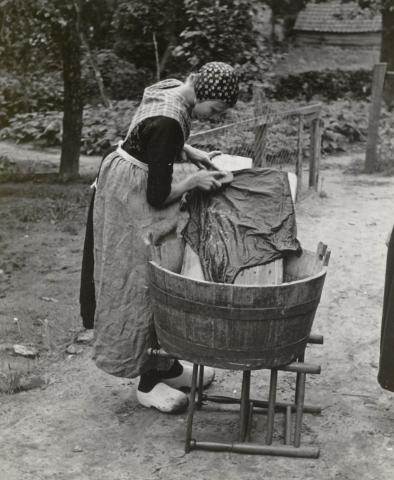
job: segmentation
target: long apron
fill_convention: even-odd
[[[378,378],[379,384],[386,390],[394,391],[394,229],[393,229],[388,247],[386,269],[384,296],[381,331],[380,354],[380,360]]]
[[[110,374],[123,377],[133,378],[156,366],[156,362],[147,353],[148,348],[157,346],[148,288],[147,265],[151,249],[147,246],[150,242],[164,244],[169,241],[183,242],[176,236],[187,220],[186,213],[181,213],[179,201],[159,210],[150,206],[146,199],[148,170],[147,165],[130,156],[123,149],[119,148],[103,160],[97,184],[93,214],[95,270],[94,274],[96,301],[95,324],[95,344],[94,359],[98,367]],[[174,181],[178,180],[195,170],[191,164],[174,164]],[[171,248],[182,256],[182,249]]]

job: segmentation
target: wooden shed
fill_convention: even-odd
[[[356,2],[343,3],[339,0],[335,0],[330,2],[320,3],[310,3],[298,14],[294,29],[296,46],[319,46],[323,45],[356,49],[363,49],[370,48],[377,49],[380,47],[382,30],[382,19],[380,14],[367,9],[361,9]]]

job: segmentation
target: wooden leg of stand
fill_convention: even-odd
[[[287,406],[286,408],[285,417],[285,439],[284,443],[288,446],[291,442],[292,419],[292,411],[291,406]]]
[[[295,404],[297,404],[298,390],[298,374],[297,376],[295,392]],[[304,363],[305,357],[305,353],[304,353],[298,357],[297,360],[298,363]]]
[[[246,441],[249,442],[251,441],[251,432],[253,420],[254,405],[252,401],[250,401],[249,408],[249,412],[247,428],[246,435]]]
[[[299,448],[301,440],[301,433],[303,413],[304,403],[306,373],[298,373],[296,383],[296,406],[295,423],[294,446]]]
[[[203,391],[204,368],[204,366],[202,365],[200,365],[199,369],[198,384],[198,389],[197,404],[197,408],[199,408],[200,409],[202,405]]]
[[[250,402],[249,397],[250,399],[250,385],[251,371],[244,371],[243,373],[242,390],[241,394],[240,415],[240,429],[239,438],[241,442],[244,442],[246,438],[248,426],[249,412]]]
[[[192,428],[194,411],[195,407],[195,399],[197,384],[198,365],[194,363],[193,367],[192,382],[190,395],[189,399],[189,403],[187,421],[186,437],[185,446],[185,453],[189,453],[191,449]]]
[[[277,379],[278,371],[275,369],[271,369],[270,383],[269,396],[268,406],[267,421],[266,444],[270,445],[272,444],[274,421],[275,411],[276,394],[277,384]]]

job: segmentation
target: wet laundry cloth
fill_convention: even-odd
[[[378,377],[379,384],[386,390],[394,391],[394,228],[393,228],[388,246],[384,294],[381,332],[380,353],[380,359]]]
[[[190,220],[182,233],[185,239],[199,256],[204,274],[206,280],[224,283],[233,283],[238,273],[246,268],[265,264],[282,257],[288,253],[301,253],[301,247],[296,237],[296,225],[294,208],[287,173],[272,169],[245,169],[234,173],[234,181],[229,185],[217,191],[208,193],[195,190],[188,194],[186,205],[190,215]]]

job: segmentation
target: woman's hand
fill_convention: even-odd
[[[184,146],[184,152],[188,160],[195,164],[201,169],[219,170],[214,166],[211,160],[213,157],[218,155],[222,153],[221,151],[213,151],[208,153],[196,148],[186,144]]]
[[[190,176],[188,180],[190,189],[197,188],[202,190],[207,191],[213,190],[221,187],[222,185],[220,181],[219,182],[220,178],[224,177],[225,173],[218,171],[213,171],[215,172],[205,170],[201,170]]]
[[[191,175],[179,182],[172,184],[171,191],[164,203],[165,206],[180,198],[185,193],[195,188],[197,188],[206,191],[214,190],[222,186],[220,179],[226,177],[226,172],[218,171],[210,171],[203,169]]]

